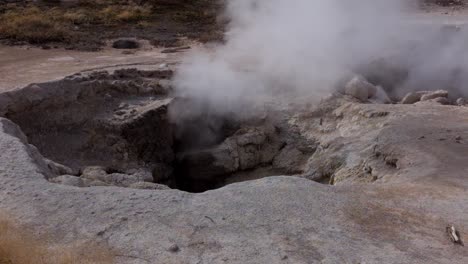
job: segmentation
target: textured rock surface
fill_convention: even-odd
[[[459,106],[465,106],[466,104],[466,100],[463,98],[459,98],[456,100],[456,104]]]
[[[370,98],[376,95],[377,91],[377,88],[362,77],[360,76],[354,76],[345,86],[345,91],[344,89],[345,94],[352,96],[364,102],[365,102]]]
[[[417,92],[411,92],[405,95],[401,101],[400,103],[403,104],[413,104],[420,101],[422,96],[428,92],[426,91],[419,91]]]
[[[113,187],[96,187],[84,188],[55,184],[46,180],[52,173],[37,149],[28,144],[25,137],[16,125],[5,119],[0,119],[0,210],[14,214],[21,224],[30,226],[39,232],[50,232],[58,242],[85,239],[107,243],[118,255],[118,263],[461,263],[468,263],[468,251],[450,242],[444,230],[448,223],[453,224],[463,236],[467,234],[468,205],[467,201],[468,143],[468,110],[462,107],[431,105],[389,105],[355,104],[338,99],[326,102],[321,107],[322,116],[313,112],[300,113],[288,120],[303,137],[319,139],[319,145],[309,161],[310,169],[299,177],[274,177],[230,185],[223,188],[198,194],[191,194],[175,190],[143,190]],[[327,178],[336,186],[324,185],[305,178]],[[284,156],[294,156],[295,149],[285,151]]]
[[[51,177],[63,175],[79,175],[78,171],[84,171],[82,178],[86,186],[114,185],[127,187],[136,182],[153,181],[152,170],[157,167],[161,169],[160,163],[171,163],[174,157],[172,149],[172,129],[166,117],[171,98],[166,97],[170,90],[170,85],[160,86],[159,82],[167,79],[173,73],[167,70],[151,71],[142,71],[134,69],[116,70],[112,75],[104,71],[73,75],[62,80],[30,85],[23,89],[0,94],[0,115],[5,116],[19,124],[31,143],[35,145],[47,159],[46,162],[51,172]],[[97,170],[92,171],[89,166],[102,165],[101,172]],[[170,172],[161,171],[162,176]]]
[[[448,91],[442,90],[438,90],[436,91],[432,91],[425,94],[421,97],[421,101],[425,101],[440,98],[447,98],[448,96]]]
[[[441,104],[449,104],[449,102],[447,98],[448,96],[448,92],[444,90],[439,90],[435,91],[423,91],[411,92],[406,95],[401,101],[400,103],[403,104],[413,104],[419,102],[430,101],[437,102]]]

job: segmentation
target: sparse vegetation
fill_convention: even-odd
[[[185,31],[189,37],[194,37],[201,31],[205,33],[216,28],[216,16],[219,6],[215,5],[216,0],[202,0],[192,1],[176,0],[172,1],[164,0],[98,0],[94,1],[88,0],[78,0],[74,2],[60,3],[60,1],[43,1],[30,3],[24,2],[20,4],[8,4],[0,8],[0,39],[8,40],[10,44],[25,42],[41,45],[52,42],[56,43],[99,42],[105,38],[124,37],[130,35],[152,39],[146,35],[162,32],[169,36],[179,35]],[[148,30],[152,33],[142,32]]]
[[[17,9],[9,10],[0,17],[0,35],[9,38],[21,41],[27,41],[31,43],[40,43],[52,41],[61,41],[65,39],[66,32],[62,25],[56,21],[47,13],[42,12],[38,7],[31,7],[21,10]]]
[[[86,243],[86,245],[80,244],[53,246],[43,237],[39,238],[35,236],[16,225],[12,219],[1,215],[0,220],[0,264],[109,264],[113,263],[113,257],[110,251],[98,246]]]

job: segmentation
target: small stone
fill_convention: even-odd
[[[453,225],[449,225],[446,227],[446,231],[449,236],[449,239],[455,244],[459,245],[464,246],[464,244],[461,238],[460,233]]]
[[[456,104],[459,106],[465,106],[466,104],[466,100],[463,98],[459,98],[456,100]]]
[[[168,249],[168,251],[175,253],[180,251],[180,249],[178,245],[176,244],[171,245]]]

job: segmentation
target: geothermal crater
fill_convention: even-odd
[[[246,117],[219,115],[208,110],[181,118],[170,118],[188,109],[197,102],[185,99],[172,97],[170,83],[172,72],[168,70],[152,71],[140,71],[133,68],[112,73],[100,72],[89,74],[77,74],[55,82],[31,85],[21,90],[2,94],[3,107],[2,114],[20,126],[28,139],[47,159],[47,179],[52,182],[83,187],[98,186],[116,186],[147,189],[159,189],[174,188],[191,192],[200,192],[221,187],[227,184],[275,175],[303,174],[306,161],[316,150],[317,142],[303,138],[289,127],[281,117],[272,118],[267,114]]]

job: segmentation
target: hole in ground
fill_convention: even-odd
[[[294,136],[294,132],[286,131],[284,127],[266,118],[255,118],[241,119],[216,115],[207,111],[175,123],[170,120],[168,114],[169,108],[190,107],[190,101],[173,99],[168,96],[170,89],[166,82],[170,76],[166,73],[152,73],[133,70],[126,70],[112,74],[102,73],[89,76],[77,76],[54,82],[29,86],[24,89],[0,95],[7,102],[1,113],[20,126],[30,141],[48,160],[49,172],[46,177],[53,182],[81,186],[115,186],[150,189],[164,189],[163,185],[190,192],[200,192],[221,187],[227,184],[275,175],[288,175],[301,173],[307,159],[315,150],[317,144]]]

